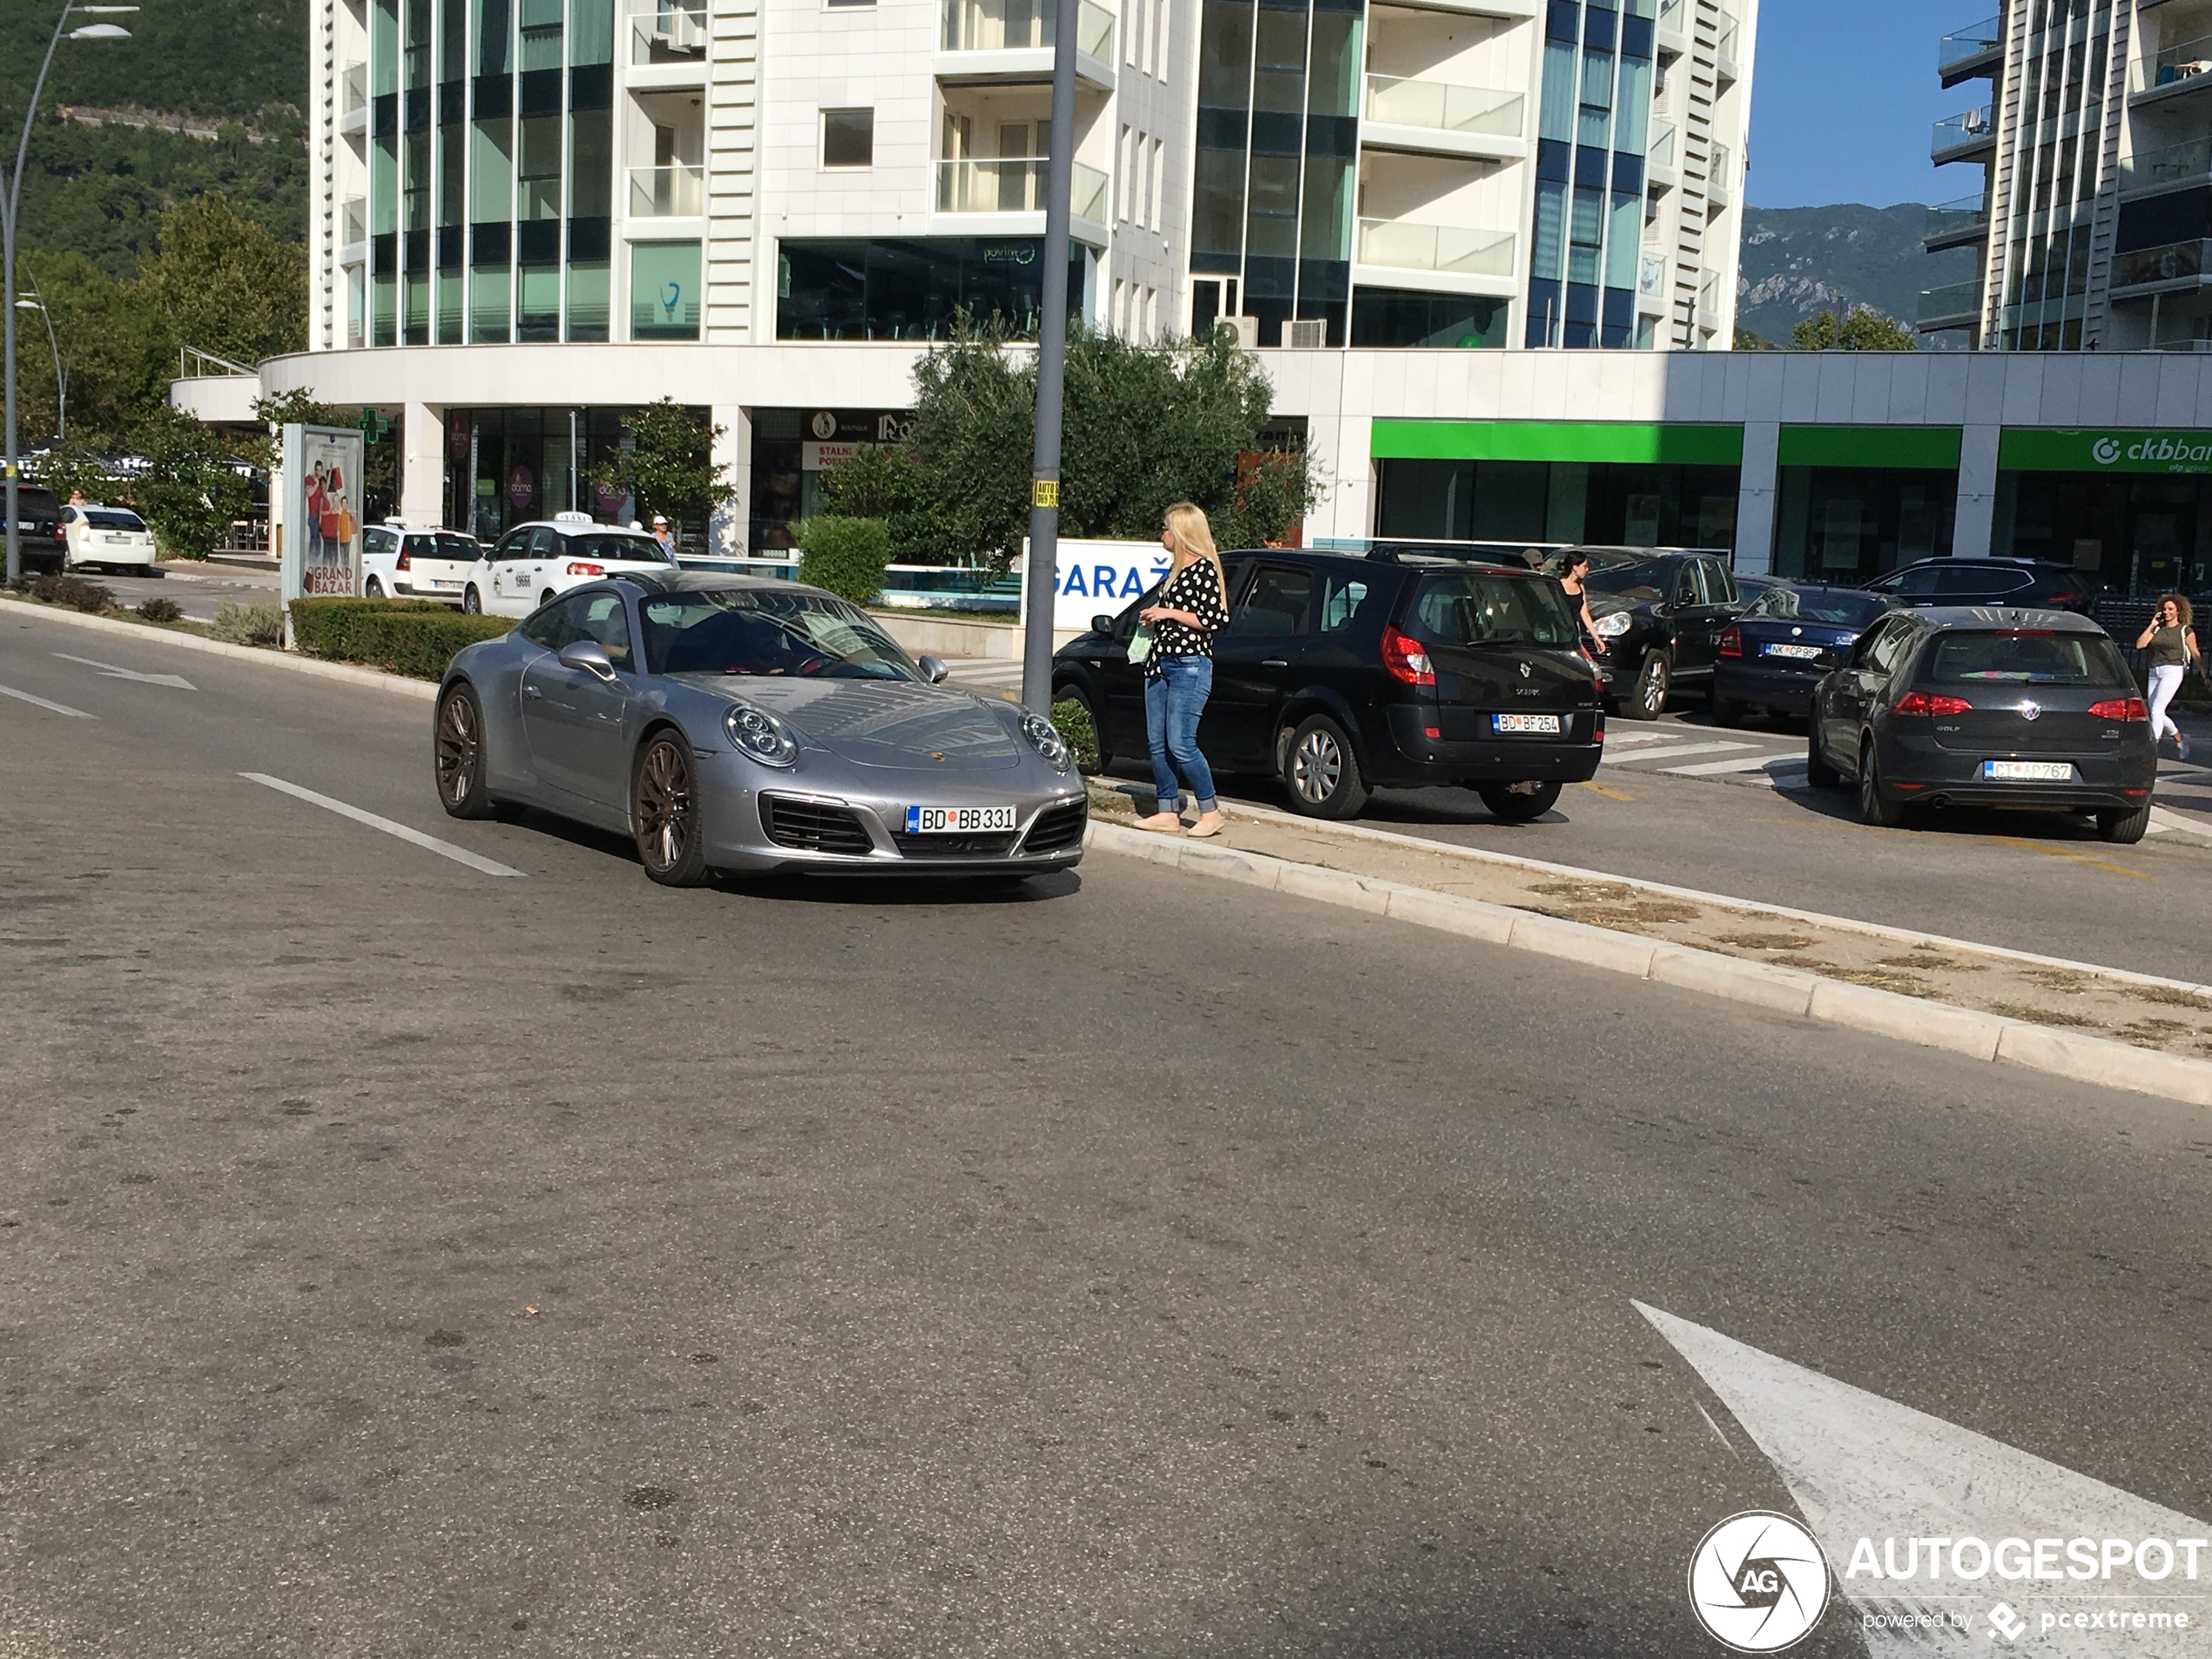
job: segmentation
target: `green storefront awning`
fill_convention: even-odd
[[[1743,429],[1739,425],[1378,419],[1372,423],[1371,457],[1377,459],[1418,459],[1739,466],[1743,453]]]
[[[1960,462],[1961,431],[1956,427],[1875,425],[1841,425],[1834,426],[1784,426],[1779,435],[1778,465],[1844,468],[1957,469]]]
[[[2000,436],[1999,463],[2000,470],[2099,473],[2212,474],[2212,431],[2183,428],[2161,430],[2006,428]]]

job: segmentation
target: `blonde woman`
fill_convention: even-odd
[[[2166,711],[2193,660],[2202,668],[2202,659],[2192,629],[2193,613],[2188,599],[2172,593],[2161,597],[2150,624],[2138,638],[2137,648],[2143,651],[2148,672],[2148,701],[2155,745],[2171,732],[2180,759],[2188,759],[2188,741]]]
[[[1186,501],[1165,509],[1161,540],[1170,557],[1170,573],[1151,604],[1140,611],[1139,619],[1152,630],[1153,645],[1144,662],[1146,717],[1157,796],[1156,814],[1139,821],[1140,827],[1170,833],[1181,829],[1180,783],[1189,783],[1199,815],[1188,832],[1195,839],[1217,834],[1223,823],[1209,766],[1197,745],[1197,731],[1212,682],[1211,642],[1228,617],[1225,578],[1204,512]]]

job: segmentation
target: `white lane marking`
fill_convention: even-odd
[[[1608,728],[1605,741],[1608,746],[1676,740],[1677,734],[1670,732],[1622,732]]]
[[[2079,1601],[2088,1587],[2060,1581],[1930,1578],[1922,1546],[1918,1577],[1893,1579],[1848,1574],[1859,1540],[1871,1539],[1877,1555],[1891,1539],[1902,1556],[1909,1538],[1979,1538],[1991,1547],[2009,1538],[2202,1538],[2204,1523],[1978,1433],[1766,1353],[1639,1302],[1632,1304],[1699,1374],[1779,1474],[1826,1554],[1839,1588],[1862,1612],[1903,1615],[1969,1612],[1975,1623],[2000,1599],[2029,1614],[2038,1602]],[[2104,1632],[2041,1631],[2034,1649],[2040,1659],[2159,1651],[2155,1642],[2135,1646]],[[1873,1658],[1927,1652],[1926,1628],[1865,1630]],[[2126,1581],[2145,1605],[2153,1595],[2196,1594],[2177,1572],[2166,1584]],[[2101,1602],[2124,1587],[2117,1575],[2093,1588]]]
[[[524,873],[401,824],[267,774],[242,772],[242,777],[321,807],[492,875],[504,877],[523,877]]]
[[[87,711],[48,700],[11,687],[0,685],[0,695],[4,695],[64,716],[88,718],[98,718]]]
[[[1688,745],[1643,752],[1622,758],[1624,762],[1632,761],[1638,764],[1691,755],[1749,748],[1753,745],[1738,742],[1720,741]]]
[[[1804,763],[1801,758],[1770,754],[1735,758],[1727,760],[1703,762],[1695,765],[1664,768],[1669,773],[1686,776],[1701,776],[1730,772],[1757,771],[1774,767],[1792,759],[1801,767]]]
[[[2190,817],[2154,806],[2150,812],[2149,833],[2175,832],[2199,836],[2212,836],[2212,824],[2197,818]]]
[[[198,688],[182,677],[170,674],[151,674],[65,653],[54,652],[54,657],[95,668],[105,677],[195,691]]]

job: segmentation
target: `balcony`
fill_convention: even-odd
[[[1935,164],[1969,159],[1994,153],[1995,136],[1993,105],[1986,105],[1978,109],[1963,112],[1934,124],[1932,130],[1931,156]]]
[[[1930,252],[1981,241],[1987,234],[1989,218],[1984,193],[1977,192],[1928,207],[1924,223],[1923,246]]]
[[[704,213],[703,170],[698,166],[670,165],[631,168],[629,172],[628,214],[632,219],[698,217]]]
[[[1640,253],[1637,290],[1640,309],[1649,311],[1663,311],[1666,304],[1669,261],[1664,253]]]
[[[1426,150],[1484,157],[1524,156],[1525,98],[1521,93],[1453,84],[1372,75],[1366,77],[1366,129],[1362,141],[1393,148]]]
[[[2196,138],[2148,151],[2140,151],[2121,162],[2118,187],[2122,197],[2134,193],[2146,193],[2181,185],[2204,182],[2212,173],[2212,138]]]
[[[1946,89],[1969,78],[1993,73],[2002,55],[2002,17],[1999,15],[1944,37],[1939,41],[1938,59],[1939,74]]]
[[[633,3],[631,11],[631,63],[633,67],[702,64],[707,57],[710,36],[705,7],[691,9],[671,3],[670,0],[644,0],[644,3]]]
[[[2131,103],[2170,100],[2212,89],[2212,37],[2200,37],[2168,48],[2153,57],[2135,59],[2130,65],[2128,91]]]
[[[1738,44],[1742,31],[1738,20],[1726,12],[1721,12],[1717,21],[1715,49],[1716,83],[1723,87],[1740,78],[1737,60]]]
[[[366,258],[368,236],[367,223],[367,204],[364,198],[355,197],[343,200],[339,211],[341,263],[356,263]]]
[[[2208,268],[2212,270],[2211,241],[2199,239],[2175,243],[2114,255],[2109,293],[2115,298],[2138,293],[2185,290],[2202,286]]]
[[[364,62],[347,66],[341,78],[337,129],[343,134],[364,132],[367,127],[368,108],[368,67]]]
[[[1948,327],[1973,327],[1979,320],[1982,286],[1979,279],[1921,292],[1917,312],[1918,326],[1923,333]]]
[[[1687,28],[1693,10],[1687,0],[1661,0],[1656,20],[1660,49],[1662,54],[1679,55],[1688,49]]]
[[[1696,327],[1710,329],[1718,327],[1721,313],[1721,273],[1710,270],[1701,271],[1696,294]]]
[[[1678,182],[1677,132],[1672,123],[1656,120],[1651,128],[1646,151],[1646,173],[1650,185],[1662,190],[1672,187]]]
[[[1705,189],[1709,202],[1723,205],[1732,201],[1735,179],[1732,152],[1727,145],[1714,145],[1710,152]]]
[[[1049,161],[1042,157],[989,160],[940,160],[937,164],[936,211],[941,213],[1044,213],[1047,203]],[[1108,178],[1101,170],[1079,162],[1072,164],[1071,216],[1103,227],[1107,216]]]
[[[1515,257],[1514,233],[1388,220],[1360,219],[1357,260],[1365,265],[1474,279],[1513,280]]]
[[[940,77],[970,83],[1007,79],[1049,80],[1056,35],[1055,8],[1049,0],[943,0],[937,71]],[[1077,12],[1078,78],[1109,91],[1112,85],[1115,17],[1113,12],[1092,0],[1081,0]]]

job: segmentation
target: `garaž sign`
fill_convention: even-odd
[[[2152,431],[2007,429],[2000,436],[1999,466],[2003,470],[2212,475],[2212,430],[2180,428]]]
[[[1170,568],[1167,552],[1158,542],[1062,539],[1057,545],[1053,624],[1055,630],[1089,630],[1095,615],[1117,614],[1165,577]]]

